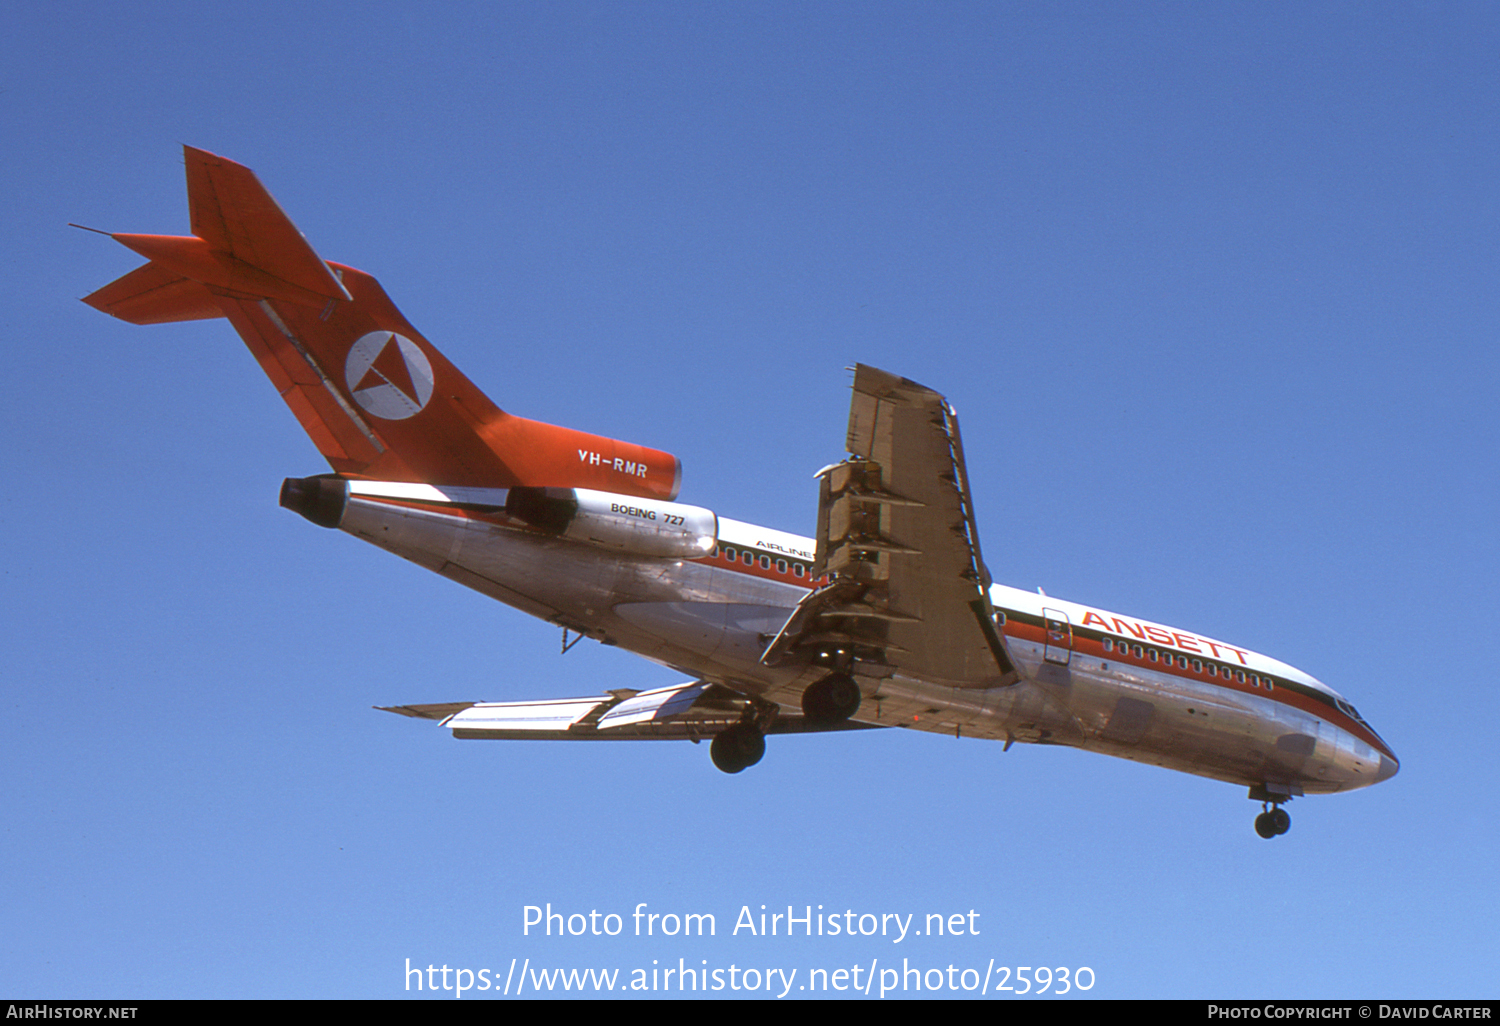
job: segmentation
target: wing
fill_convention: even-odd
[[[379,707],[383,711],[438,721],[459,739],[618,740],[672,740],[710,738],[741,722],[751,707],[746,697],[719,685],[700,681],[641,692],[624,689],[593,697],[498,703],[470,702]],[[865,724],[810,725],[798,716],[785,714],[778,716],[764,733],[779,734],[867,728]]]
[[[805,598],[763,657],[771,665],[801,658],[810,660],[831,648],[841,648],[867,663],[883,664],[910,677],[961,687],[994,687],[1016,682],[1017,673],[996,630],[987,594],[990,579],[980,552],[956,414],[940,394],[911,381],[862,365],[856,367],[847,443],[850,458],[821,472],[816,574],[829,572],[833,582]]]

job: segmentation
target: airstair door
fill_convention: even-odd
[[[1046,662],[1062,665],[1069,665],[1073,646],[1073,633],[1071,623],[1066,612],[1058,609],[1044,608],[1043,612],[1045,636],[1044,658]]]

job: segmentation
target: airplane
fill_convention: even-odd
[[[1292,798],[1356,789],[1387,780],[1400,768],[1393,750],[1340,693],[1286,663],[1200,634],[993,582],[981,552],[956,412],[942,394],[865,364],[855,366],[845,458],[818,471],[817,527],[812,538],[752,525],[679,501],[682,462],[664,451],[513,416],[499,409],[402,316],[373,276],[319,256],[248,167],[185,146],[191,236],[108,234],[149,261],[82,300],[135,325],[227,317],[333,471],[283,482],[279,504],[321,527],[336,528],[562,628],[564,652],[583,637],[628,649],[690,679],[647,691],[618,688],[587,698],[377,707],[441,724],[458,739],[709,740],[712,763],[735,774],[762,760],[768,735],[898,727],[954,736],[1079,748],[1234,783],[1262,806],[1253,826],[1263,839],[1287,832]]]

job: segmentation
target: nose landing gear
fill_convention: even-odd
[[[1289,829],[1291,822],[1289,814],[1277,803],[1265,802],[1263,806],[1264,811],[1255,818],[1255,830],[1260,837],[1267,839],[1286,833]]]
[[[1261,802],[1263,811],[1256,817],[1254,824],[1257,834],[1265,840],[1288,832],[1291,824],[1291,818],[1281,805],[1304,793],[1300,783],[1270,782],[1251,786],[1248,797],[1252,800]]]

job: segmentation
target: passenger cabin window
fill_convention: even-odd
[[[785,574],[787,571],[787,562],[783,559],[778,559],[776,564],[778,572]]]
[[[795,577],[801,578],[805,574],[803,565],[799,563],[793,565],[793,572]]]
[[[748,566],[753,566],[754,562],[754,554],[748,550],[743,553],[743,563]]]

